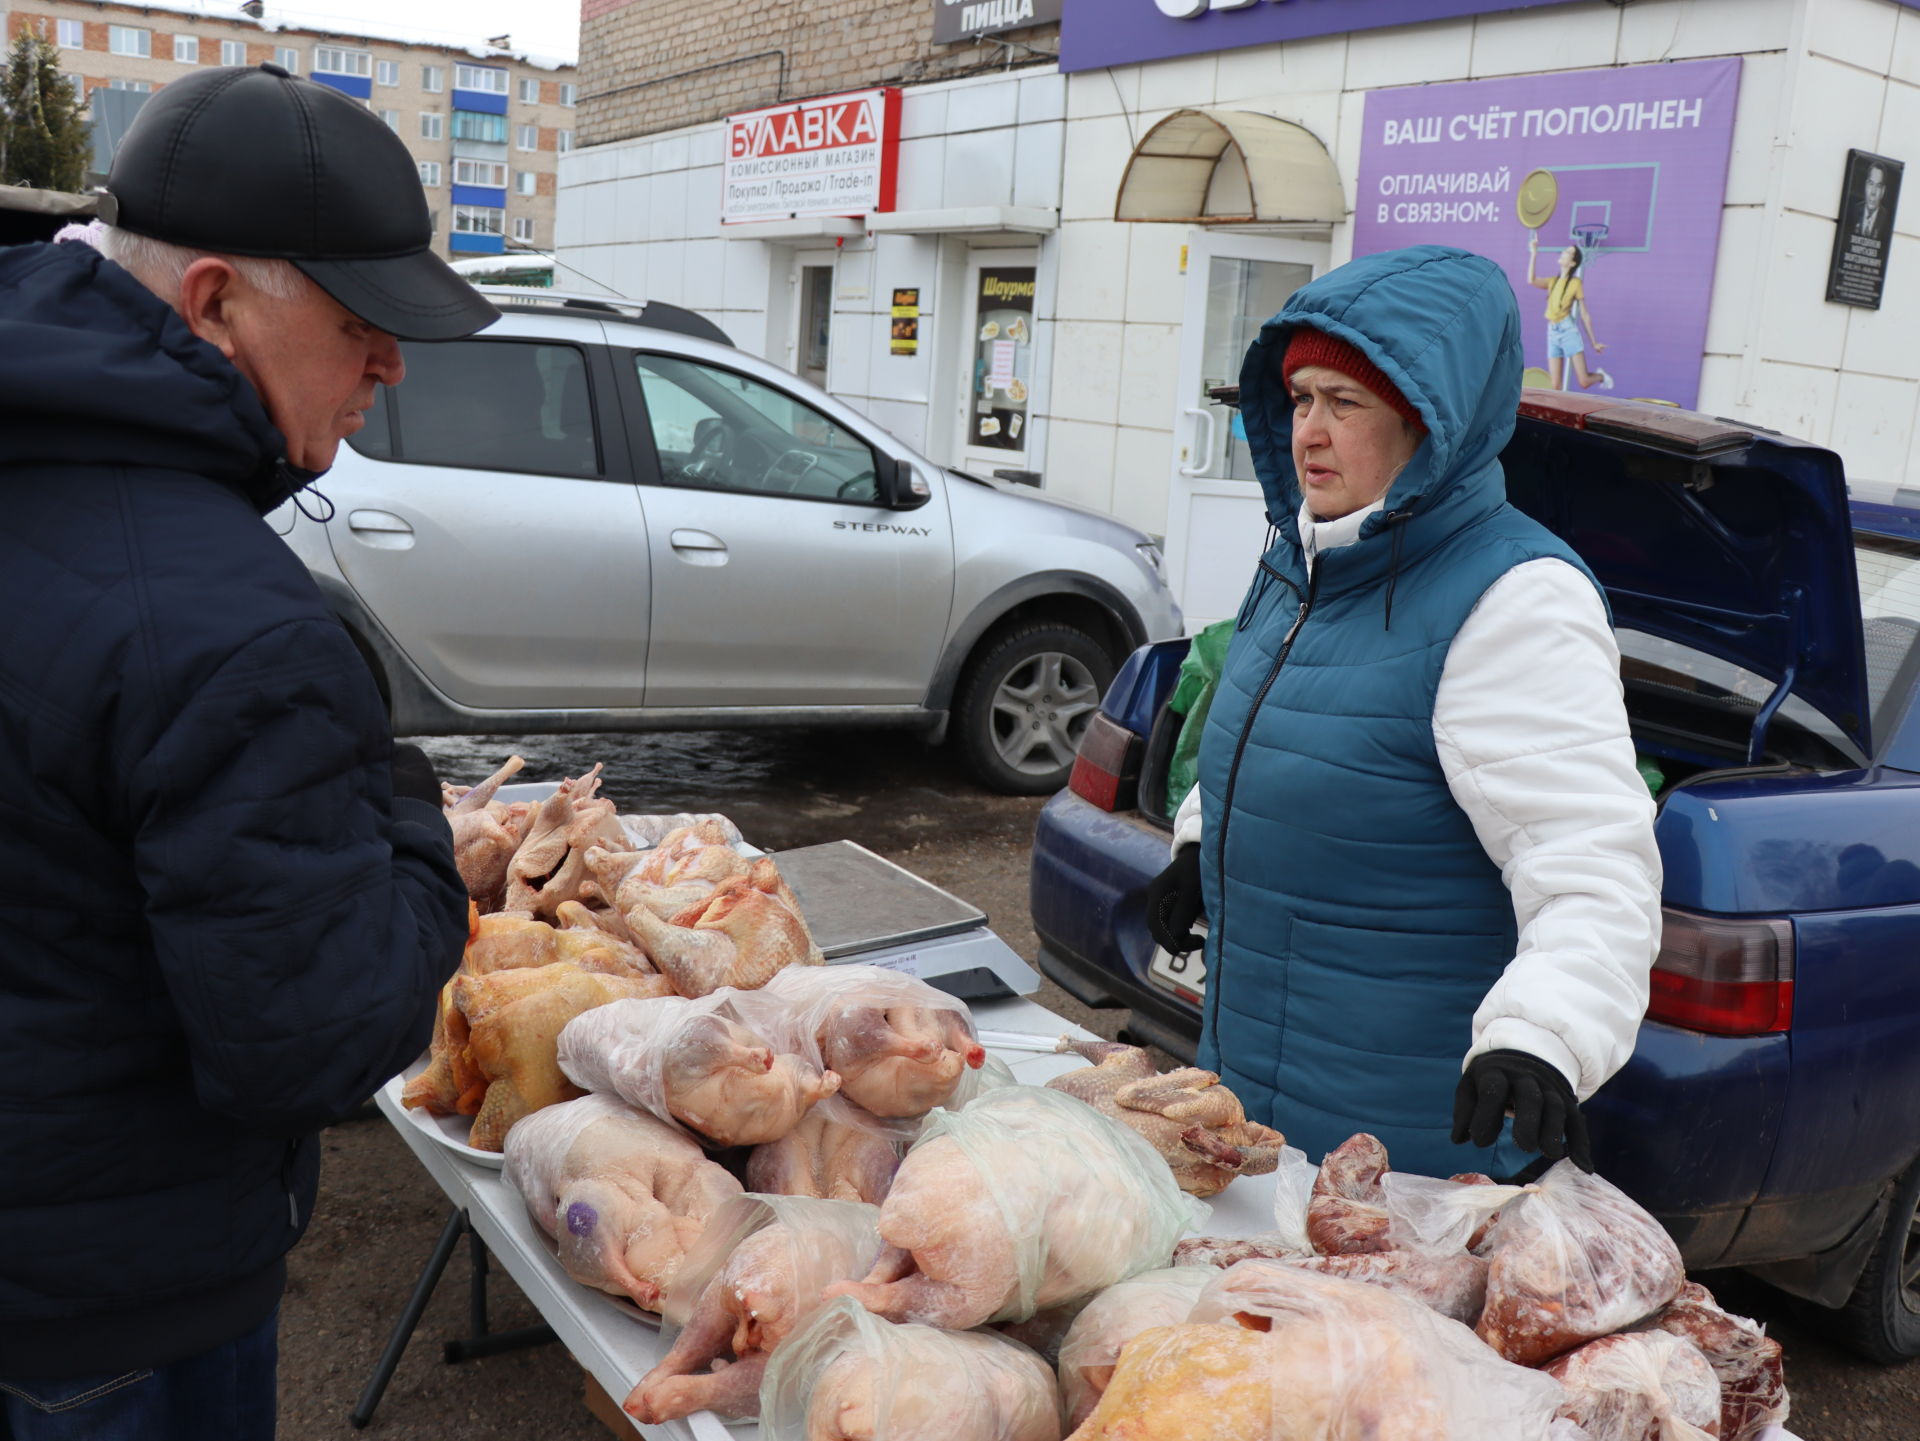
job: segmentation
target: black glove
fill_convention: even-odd
[[[425,801],[440,810],[444,804],[441,784],[432,763],[421,748],[414,744],[395,742],[390,763],[393,796]]]
[[[1507,1049],[1484,1053],[1471,1060],[1456,1090],[1452,1136],[1455,1145],[1470,1140],[1481,1148],[1495,1144],[1508,1110],[1514,1115],[1513,1140],[1522,1150],[1539,1152],[1551,1162],[1568,1156],[1581,1169],[1591,1173],[1594,1168],[1586,1122],[1570,1084],[1555,1066],[1529,1053]]]
[[[1200,848],[1198,844],[1188,844],[1179,848],[1170,864],[1148,884],[1145,895],[1147,924],[1153,939],[1171,954],[1182,955],[1200,949],[1205,942],[1192,928],[1203,913],[1203,896],[1200,877]]]

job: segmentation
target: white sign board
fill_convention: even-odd
[[[726,120],[722,222],[734,223],[818,216],[856,216],[893,210],[901,99],[896,87],[819,98],[732,116]]]

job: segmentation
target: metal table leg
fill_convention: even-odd
[[[368,1425],[386,1389],[463,1232],[471,1230],[464,1210],[453,1208],[425,1268],[421,1274],[403,1312],[391,1332],[384,1352],[350,1416],[353,1427],[363,1429]]]
[[[543,1324],[502,1333],[490,1333],[487,1300],[488,1252],[478,1232],[470,1229],[469,1337],[444,1342],[443,1361],[452,1364],[543,1344],[558,1340],[550,1326]]]

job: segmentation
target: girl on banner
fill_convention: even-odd
[[[1546,278],[1537,277],[1538,229],[1529,229],[1529,279],[1531,286],[1548,291],[1546,318],[1548,325],[1548,370],[1552,389],[1563,389],[1565,364],[1571,358],[1576,380],[1582,390],[1598,387],[1610,391],[1614,384],[1608,372],[1597,367],[1590,371],[1586,364],[1579,324],[1585,323],[1587,338],[1597,355],[1607,348],[1592,335],[1590,311],[1580,273],[1585,257],[1579,245],[1569,244],[1560,252],[1557,275]]]

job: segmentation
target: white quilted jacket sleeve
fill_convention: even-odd
[[[1516,1048],[1550,1062],[1568,1076],[1582,1100],[1594,1093],[1631,1055],[1648,998],[1648,974],[1659,946],[1661,866],[1653,835],[1654,803],[1636,769],[1620,680],[1618,649],[1600,598],[1587,578],[1560,560],[1541,559],[1518,566],[1490,587],[1451,644],[1435,701],[1434,737],[1451,790],[1511,893],[1518,929],[1517,954],[1477,1009],[1468,1059],[1487,1051]]]

